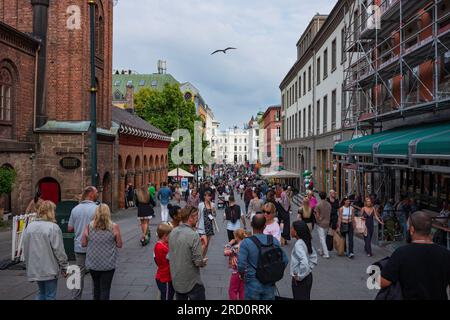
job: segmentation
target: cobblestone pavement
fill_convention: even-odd
[[[160,220],[159,205],[156,209],[156,218],[151,221],[152,236],[150,245],[143,247],[139,244],[140,232],[135,209],[124,210],[114,215],[114,219],[120,226],[125,246],[120,250],[118,263],[111,290],[111,299],[120,300],[152,300],[158,298],[158,292],[154,278],[156,268],[153,259],[153,248],[156,241],[156,227]],[[355,236],[355,256],[353,260],[343,257],[338,257],[335,252],[330,252],[331,258],[327,260],[320,257],[317,267],[313,271],[314,281],[312,291],[312,299],[374,299],[376,291],[367,289],[366,282],[367,276],[366,269],[371,263],[389,255],[387,250],[374,246],[374,257],[370,258],[364,254],[364,245],[362,240]],[[202,270],[202,276],[206,289],[207,299],[228,299],[228,285],[230,273],[227,267],[227,260],[223,255],[223,247],[227,240],[225,225],[222,221],[220,209],[218,217],[220,232],[213,237],[208,253],[209,262],[207,267]],[[27,282],[25,270],[5,270],[0,272],[0,299],[16,300],[29,299],[34,299],[37,291],[36,284]],[[277,284],[281,297],[292,297],[291,284],[288,267],[285,272],[285,277]],[[0,258],[7,258],[10,253],[10,232],[2,232],[0,236]],[[57,299],[70,299],[72,293],[65,287],[65,282],[61,279],[58,284]],[[83,299],[92,300],[92,280],[87,274]],[[295,241],[291,241],[284,248],[289,257]],[[314,246],[318,247],[318,235],[314,232]],[[294,206],[293,213],[297,211],[298,207]],[[292,214],[291,221],[296,217]]]

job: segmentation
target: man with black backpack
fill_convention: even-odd
[[[263,214],[256,214],[251,221],[251,225],[253,229],[253,236],[245,239],[241,242],[238,260],[238,271],[242,279],[245,279],[245,300],[275,300],[275,284],[284,277],[284,271],[288,263],[288,258],[281,246],[279,241],[272,236],[263,234],[266,220]]]

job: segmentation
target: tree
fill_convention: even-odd
[[[5,167],[0,167],[0,196],[4,194],[8,194],[11,193],[16,177],[16,173],[13,168]]]
[[[171,136],[173,132],[179,128],[188,130],[191,136],[191,150],[194,150],[194,125],[196,121],[201,121],[201,119],[196,113],[195,103],[185,100],[178,84],[170,85],[166,84],[161,92],[159,91],[147,88],[142,89],[135,94],[134,102],[136,112],[140,117],[161,130],[168,135]],[[169,169],[177,168],[169,156]],[[174,146],[180,142],[176,141],[169,146],[169,155],[170,155]],[[179,166],[186,170],[189,170],[189,164]],[[203,150],[207,147],[208,143],[203,140]],[[193,151],[190,163],[194,163]]]

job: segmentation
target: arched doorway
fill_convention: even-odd
[[[12,212],[12,191],[11,193],[5,194],[0,194],[0,209],[4,209],[5,214],[6,213],[8,213]],[[0,168],[5,169],[9,169],[15,171],[13,167],[12,166],[8,164],[5,164],[0,167]]]
[[[50,177],[48,177],[41,179],[38,183],[38,190],[39,190],[41,194],[41,198],[44,200],[49,200],[57,204],[61,201],[61,193],[60,184],[55,179]]]
[[[102,187],[103,187],[102,196],[102,202],[107,204],[111,209],[112,206],[112,197],[111,178],[111,174],[110,176],[109,172],[106,172],[103,178]]]

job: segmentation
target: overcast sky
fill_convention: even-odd
[[[140,73],[153,73],[157,71],[157,59],[167,60],[167,72],[173,75],[180,82],[189,81],[195,85],[220,122],[222,130],[237,124],[240,127],[259,111],[264,111],[269,105],[280,104],[279,84],[296,59],[296,43],[312,17],[316,13],[326,14],[330,12],[337,0],[132,0],[120,0],[114,12],[114,68],[135,70]],[[219,54],[211,56],[210,52],[229,46],[235,47],[239,50],[230,50],[227,55]]]

